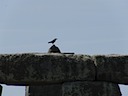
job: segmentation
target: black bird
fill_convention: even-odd
[[[58,39],[56,38],[54,39],[53,40],[48,42],[49,43],[55,44],[53,43]]]

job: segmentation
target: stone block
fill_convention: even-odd
[[[82,82],[74,82],[64,83],[63,86],[62,90],[63,90],[62,96],[121,96],[121,94],[119,86],[117,84],[106,82],[94,82],[84,81]]]
[[[95,63],[97,68],[96,67],[97,71],[96,70],[97,77],[96,75],[97,79],[98,80],[103,81],[107,81],[116,83],[121,84],[128,84],[128,56],[125,56],[121,55],[123,56],[117,55],[107,55],[109,56],[105,55],[107,56],[94,56]]]
[[[28,89],[27,93],[25,94],[29,94],[25,96],[121,96],[120,88],[119,88],[118,84],[111,83],[107,82],[87,81],[77,81],[75,82],[65,82],[62,84],[47,85],[37,86],[30,86],[25,88]]]
[[[48,85],[36,86],[27,86],[26,89],[26,95],[24,96],[62,96],[62,84],[52,84]]]
[[[95,80],[95,66],[94,62],[90,56],[84,55],[69,55],[53,53],[45,54],[41,54],[38,53],[34,54],[14,54],[0,55],[0,82],[5,84],[24,85],[44,84],[47,83],[58,83],[68,81],[88,80]]]

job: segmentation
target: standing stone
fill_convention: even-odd
[[[61,53],[60,49],[56,46],[54,45],[50,47],[48,51],[48,53]]]

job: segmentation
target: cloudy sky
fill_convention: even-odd
[[[77,54],[87,54],[91,55],[102,54],[128,54],[128,43],[127,45],[128,39],[128,0],[0,0],[0,54],[11,53],[41,52],[47,52],[51,45],[47,43],[50,39],[51,40],[56,37],[58,38],[56,44],[62,52],[74,52]],[[4,84],[4,90],[2,96],[24,96],[24,87],[19,87],[5,86]],[[121,86],[121,91],[122,89],[123,96],[128,96],[128,87],[124,86]]]

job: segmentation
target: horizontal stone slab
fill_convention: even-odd
[[[43,84],[54,83],[59,83],[67,81],[72,81],[87,80],[92,81],[90,80],[95,80],[95,67],[93,59],[89,56],[85,55],[74,55],[58,54],[54,53],[44,54],[34,53],[36,54],[12,54],[0,55],[0,83],[8,84],[23,85]]]
[[[119,86],[118,85],[118,84],[107,82],[99,82],[95,81],[95,82],[84,81],[82,82],[74,82],[64,83],[62,89],[63,95],[61,96],[122,96],[120,90]]]
[[[24,96],[62,96],[62,84],[50,84],[48,85],[44,85],[40,86],[42,85],[38,86],[26,86],[25,88],[26,92],[25,90],[26,94],[25,92],[26,95]]]
[[[29,53],[27,54],[1,54],[0,57],[0,83],[6,84],[23,85],[32,85],[37,84],[35,85],[42,84],[59,83],[73,81],[93,81],[91,80],[99,81],[103,81],[112,82],[120,84],[128,84],[128,56],[122,55],[123,56],[117,55],[99,55],[95,56],[81,55],[75,55],[71,54],[69,55],[65,54],[47,53],[42,54],[36,53]]]
[[[104,55],[100,55],[98,56],[94,56],[95,63],[97,68],[96,67],[97,71],[96,73],[97,75],[97,80],[102,81],[107,81],[116,83],[121,84],[128,84],[128,56],[124,55],[120,56],[122,55],[110,55],[102,56]]]
[[[41,95],[46,96],[121,96],[120,88],[119,88],[118,84],[111,83],[107,82],[89,81],[78,81],[74,82],[66,82],[62,84],[54,84],[39,86],[27,86],[26,89],[26,96],[43,96]]]

